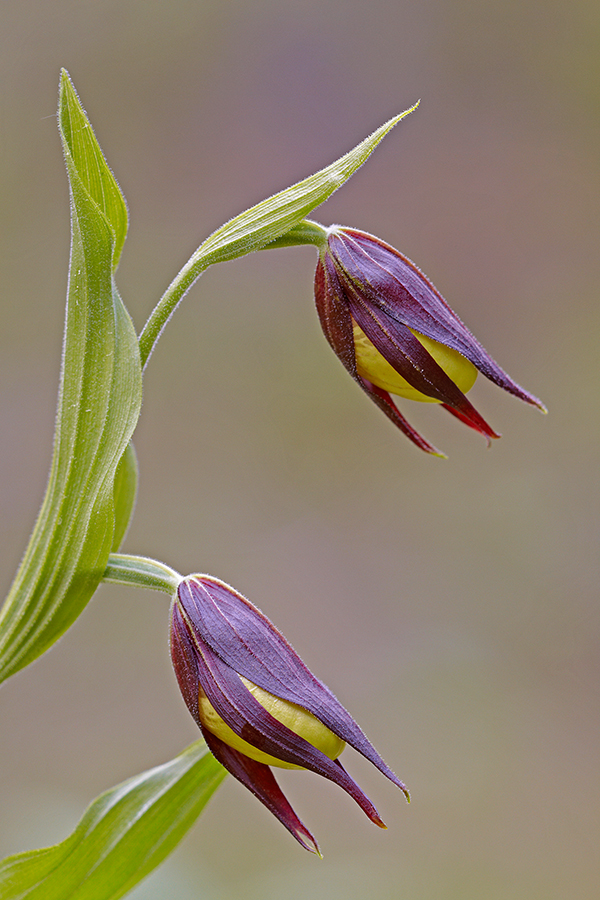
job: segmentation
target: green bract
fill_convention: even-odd
[[[346,154],[325,168],[252,207],[220,227],[202,243],[171,284],[148,320],[140,336],[140,348],[142,363],[146,363],[163,328],[177,305],[197,278],[212,264],[227,261],[264,248],[287,233],[342,186],[367,159],[379,143],[394,126],[417,107],[418,103],[388,121]],[[313,243],[318,232],[307,222],[306,236],[297,231],[297,238],[291,243]]]

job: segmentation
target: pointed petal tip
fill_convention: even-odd
[[[419,442],[413,440],[413,443],[430,456],[442,459],[448,459],[448,456],[442,451],[419,436],[420,440]]]
[[[371,812],[367,812],[369,819],[380,828],[387,830],[388,827],[381,818],[377,810],[373,807]],[[404,795],[407,803],[410,803],[410,795],[408,790],[404,784],[400,780],[395,780],[394,783],[400,788]]]
[[[534,395],[524,391],[522,388],[520,393],[515,394],[518,398],[522,400],[526,403],[536,408],[543,414],[547,414],[548,410],[544,403],[540,399]]]
[[[546,414],[548,411],[545,405],[538,397],[527,391],[517,384],[515,384],[515,390],[505,387],[509,392],[529,405],[536,407],[542,413]],[[499,385],[503,387],[505,385]]]
[[[494,430],[465,397],[462,409],[447,403],[440,403],[443,408],[460,421],[480,434],[486,439],[488,448],[491,446],[491,440],[499,439],[502,435]]]
[[[387,767],[388,771],[384,773],[388,779],[398,787],[403,793],[408,803],[410,803],[410,795],[408,789],[404,783],[398,778],[392,770]]]
[[[382,829],[387,830],[387,826],[381,818],[376,810],[374,810],[374,814],[370,814],[368,817],[376,826]]]
[[[415,441],[409,436],[412,441],[417,447],[428,455],[432,457],[446,460],[449,458],[447,454],[428,442],[424,438],[420,438],[420,442]]]
[[[291,833],[306,850],[313,853],[321,859],[323,859],[323,857],[319,847],[315,839],[307,829],[294,829]]]

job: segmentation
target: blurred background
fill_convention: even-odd
[[[319,330],[311,294],[316,253],[307,247],[261,254],[211,269],[192,290],[170,323],[146,372],[144,408],[135,439],[141,470],[139,502],[124,550],[157,557],[183,572],[207,571],[233,584],[271,616],[317,674],[335,691],[412,792],[412,804],[349,749],[343,762],[380,809],[389,831],[373,828],[346,794],[308,773],[284,772],[281,783],[324,852],[323,862],[304,852],[249,793],[229,779],[169,861],[130,895],[138,900],[357,898],[578,900],[596,895],[600,881],[598,510],[598,433],[600,8],[596,2],[435,0],[238,0],[4,0],[0,8],[1,289],[0,372],[0,582],[4,595],[23,552],[43,494],[51,452],[69,252],[68,191],[54,115],[60,66],[68,68],[130,207],[130,232],[117,278],[138,329],[171,278],[205,236],[231,216],[334,160],[392,115],[421,98],[421,108],[398,126],[361,171],[314,216],[376,233],[416,261],[502,366],[549,405],[546,418],[479,378],[471,398],[503,438],[487,451],[483,440],[439,408],[403,402],[404,412],[450,459],[427,458],[400,435],[345,374]],[[0,690],[0,851],[2,855],[62,840],[98,792],[171,757],[198,736],[176,687],[167,652],[167,600],[162,594],[103,585],[78,622],[54,649]]]

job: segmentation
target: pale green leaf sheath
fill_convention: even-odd
[[[117,900],[151,872],[172,850],[195,821],[227,773],[208,751],[203,741],[198,741],[169,762],[132,778],[98,797],[87,810],[73,833],[58,845],[9,857],[0,864],[0,895],[3,900]]]
[[[126,529],[135,494],[136,471],[133,454],[129,450],[119,470],[117,535],[114,503],[115,475],[139,417],[141,401],[141,370],[138,345],[132,322],[116,290],[113,275],[126,234],[127,218],[125,203],[66,72],[61,74],[59,123],[71,193],[72,240],[61,380],[53,456],[46,495],[24,558],[0,615],[0,682],[41,655],[70,627],[91,597],[103,575],[109,553]]]

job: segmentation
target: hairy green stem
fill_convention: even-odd
[[[168,566],[150,558],[120,554],[110,554],[103,577],[103,581],[114,583],[130,585],[162,591],[170,595],[174,594],[182,578],[180,574]]]
[[[302,245],[312,245],[320,249],[326,247],[328,229],[316,222],[306,219],[304,219],[291,229],[262,248],[265,250]]]
[[[216,252],[212,246],[213,238],[209,237],[192,256],[173,280],[150,315],[139,337],[140,354],[143,368],[146,364],[161,334],[173,313],[187,292],[206,269],[214,263],[226,261],[257,249],[267,249],[307,244],[321,247],[325,241],[326,229],[322,226],[309,220],[303,220],[285,234],[263,247],[248,247],[239,252]]]
[[[176,308],[196,280],[211,263],[205,260],[197,260],[197,252],[188,261],[173,280],[155,307],[147,321],[139,337],[140,354],[142,366],[144,368],[162,332]]]

